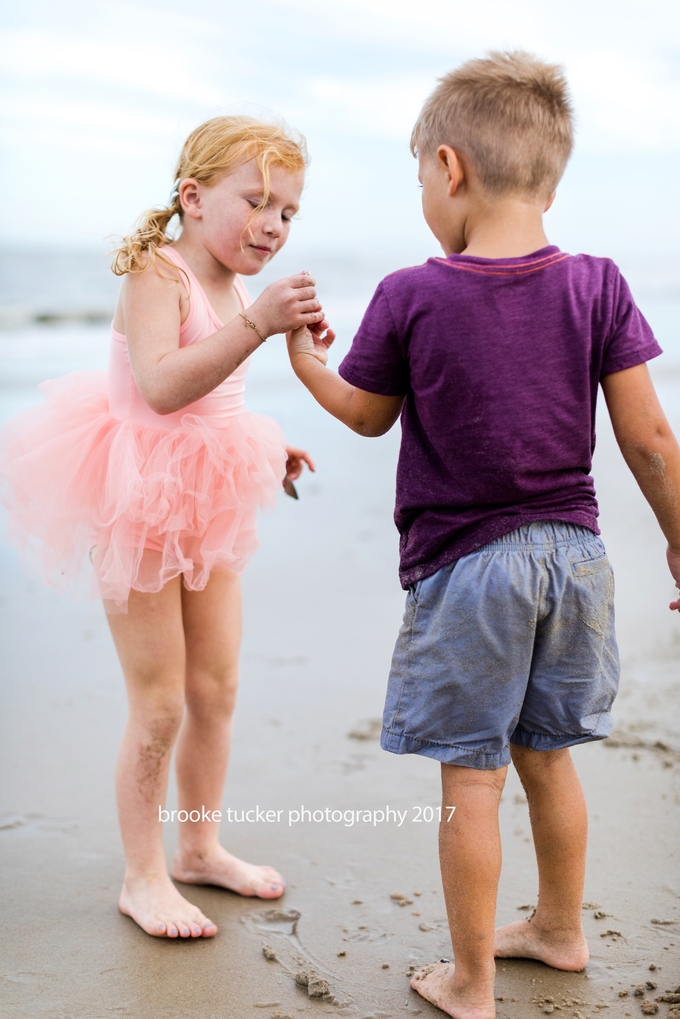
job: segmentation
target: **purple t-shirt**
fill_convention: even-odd
[[[604,376],[645,362],[662,352],[617,268],[611,260],[582,255],[570,256],[552,245],[524,257],[494,260],[463,255],[429,259],[425,264],[396,272],[381,281],[339,372],[352,385],[374,394],[406,396],[401,419],[402,439],[398,468],[395,519],[400,535],[400,577],[404,587],[524,524],[542,519],[581,524],[598,534],[598,508],[590,470],[595,443],[595,413],[598,384]]]

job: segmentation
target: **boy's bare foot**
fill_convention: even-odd
[[[172,883],[168,875],[157,879],[125,878],[119,900],[119,910],[129,916],[148,934],[159,937],[178,938],[213,937],[217,931],[216,925],[202,914],[200,910],[184,898]]]
[[[583,932],[570,933],[544,930],[535,921],[535,917],[523,919],[497,929],[495,933],[495,956],[502,958],[527,958],[539,960],[553,968],[569,971],[579,971],[584,969],[588,961],[589,951]]]
[[[192,884],[207,884],[220,886],[244,896],[252,896],[264,899],[274,899],[279,897],[285,892],[285,882],[279,873],[271,867],[254,865],[241,860],[227,852],[222,846],[218,846],[208,852],[178,852],[173,865],[173,877],[179,881]]]
[[[442,961],[437,963],[427,965],[416,972],[411,981],[411,987],[427,1000],[455,1019],[495,1019],[496,1013],[492,981],[489,989],[485,994],[476,989],[454,988],[454,964]]]

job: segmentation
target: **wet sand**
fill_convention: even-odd
[[[220,927],[215,940],[191,942],[152,939],[116,910],[123,863],[113,796],[114,762],[126,711],[121,676],[100,605],[59,597],[23,572],[10,549],[2,548],[3,691],[0,718],[2,899],[5,931],[0,948],[0,1015],[5,1019],[97,1019],[119,1015],[138,1019],[280,1019],[284,1017],[441,1015],[408,988],[408,970],[451,953],[437,863],[438,767],[434,761],[383,754],[375,737],[390,656],[404,601],[396,576],[396,537],[391,518],[398,430],[381,440],[361,440],[314,410],[296,381],[262,377],[251,386],[250,406],[278,416],[291,442],[308,445],[318,459],[319,473],[300,482],[300,502],[281,498],[277,513],[262,520],[262,547],[244,582],[246,627],[233,757],[223,804],[235,820],[223,826],[223,842],[238,855],[279,868],[289,881],[284,899],[266,903],[211,888],[182,888]],[[663,559],[664,542],[602,423],[595,475],[602,506],[602,529],[617,573],[617,601],[623,672],[615,738],[573,751],[590,806],[591,828],[584,916],[592,960],[582,974],[561,974],[533,961],[503,960],[497,968],[498,1017],[512,1019],[545,1014],[616,1019],[644,1014],[640,1005],[680,985],[680,718],[680,619],[666,610],[673,589]],[[526,803],[512,769],[501,806],[505,862],[498,907],[499,925],[527,914],[537,892]],[[402,824],[373,812],[351,825],[324,811],[387,811],[406,812]],[[679,408],[680,378],[666,375],[660,389],[667,409]],[[281,811],[279,821],[245,820],[242,810]],[[287,821],[302,808],[324,812],[323,820]],[[178,823],[165,825],[168,855],[172,854]],[[666,1016],[672,1004],[660,1002],[658,1015]]]

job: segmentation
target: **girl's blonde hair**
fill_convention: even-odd
[[[175,215],[183,216],[178,191],[179,181],[190,177],[206,187],[213,186],[239,166],[254,159],[263,175],[263,196],[253,215],[263,210],[268,203],[270,191],[270,170],[272,166],[282,167],[292,172],[304,170],[309,165],[305,138],[280,121],[270,123],[246,116],[221,116],[209,120],[194,130],[185,142],[175,170],[175,185],[168,205],[150,210],[141,216],[134,231],[124,239],[115,252],[112,269],[116,275],[144,271],[150,263],[155,261],[159,249],[170,241],[168,226]]]

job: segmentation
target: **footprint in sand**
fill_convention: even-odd
[[[301,918],[300,912],[294,909],[272,908],[264,911],[251,913],[242,918],[249,930],[258,935],[267,935],[267,940],[262,946],[262,953],[267,961],[278,963],[291,978],[297,986],[306,988],[309,997],[323,1000],[331,1004],[341,1004],[329,989],[335,977],[302,943],[298,934],[298,923]],[[277,943],[275,949],[269,942],[273,940]],[[350,999],[342,1004],[352,1003]]]
[[[364,992],[351,994],[342,989],[342,1001],[334,994],[351,975],[347,970],[344,961],[342,978],[331,970],[304,945],[297,930],[302,914],[296,909],[272,908],[244,915],[242,921],[250,932],[261,939],[262,952],[267,964],[280,965],[298,988],[307,990],[308,998],[351,1010],[353,1014],[379,1019],[386,1016],[377,999],[373,1002]],[[383,940],[387,938],[387,933],[371,932],[367,929],[355,932],[364,940]],[[287,1019],[287,1014],[281,1010],[276,1019]],[[341,957],[347,957],[344,949],[336,954]]]

